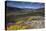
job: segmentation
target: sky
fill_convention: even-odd
[[[44,8],[44,6],[45,8],[44,3],[40,3],[36,2],[37,3],[31,2],[24,2],[12,1],[8,1],[7,4],[8,7],[13,7],[24,8],[35,9]]]

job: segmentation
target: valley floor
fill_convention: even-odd
[[[18,22],[14,23],[8,23],[7,28],[7,30],[16,30],[27,29],[36,29],[45,28],[45,24],[43,23],[45,23],[44,18],[43,16],[26,16],[28,17],[23,17],[18,19]]]

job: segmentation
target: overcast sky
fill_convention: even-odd
[[[44,3],[38,3],[28,2],[24,2],[12,1],[8,1],[7,4],[8,7],[13,7],[24,8],[35,9],[43,8],[44,7]]]

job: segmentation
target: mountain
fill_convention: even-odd
[[[6,7],[6,10],[17,11],[21,10],[30,11],[34,10],[34,11],[38,10],[36,11],[41,10],[45,8],[34,9],[24,8],[12,7]]]
[[[44,11],[44,8],[35,9],[23,8],[11,7],[6,7],[6,12],[40,12]]]
[[[16,8],[12,7],[8,7],[6,8],[9,12],[9,10],[11,11],[22,10],[20,8],[14,7]]]
[[[38,14],[41,15],[39,14],[43,15],[44,13],[44,8],[34,9],[23,8],[11,7],[7,7],[6,9],[6,13],[8,13],[8,15],[19,15],[30,14]]]

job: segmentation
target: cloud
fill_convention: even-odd
[[[44,3],[38,3],[26,2],[20,2],[12,1],[8,1],[7,4],[8,7],[13,7],[24,8],[30,8],[34,9],[43,8],[44,7]]]

